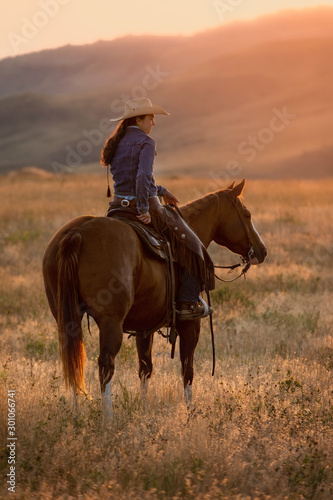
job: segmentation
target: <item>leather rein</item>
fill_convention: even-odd
[[[238,267],[245,265],[240,275],[233,279],[229,280],[225,280],[218,277],[215,273],[215,277],[219,280],[226,283],[234,282],[242,276],[244,275],[244,279],[247,272],[251,266],[250,260],[254,253],[253,245],[250,234],[248,228],[245,224],[240,214],[239,209],[236,202],[225,192],[224,192],[228,199],[234,206],[236,210],[245,232],[249,245],[249,249],[248,253],[246,257],[242,257],[242,262],[231,266],[214,266],[214,268],[221,269],[229,269],[229,273]],[[216,358],[215,349],[214,332],[212,314],[209,317],[210,322],[210,326],[212,347],[212,359],[213,363],[212,372],[212,376],[214,376],[215,370]],[[180,210],[176,204],[169,205],[176,210],[182,218],[184,218]],[[211,300],[209,291],[207,289],[206,293],[207,297],[208,305],[211,306]],[[218,202],[218,210],[220,201],[218,196],[215,192]],[[171,356],[173,357],[174,351],[174,343]]]

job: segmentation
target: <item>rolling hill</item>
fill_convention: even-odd
[[[319,8],[300,11],[288,11],[249,22],[235,23],[189,37],[130,36],[83,46],[69,46],[0,60],[0,173],[31,165],[57,172],[76,172],[90,164],[97,170],[101,147],[111,130],[110,118],[118,115],[126,99],[138,95],[146,95],[170,111],[171,117],[158,117],[158,125],[152,134],[158,143],[157,166],[160,174],[209,175],[213,178],[230,176],[259,177],[326,177],[332,175],[333,141],[331,137],[333,109],[331,91],[332,74],[331,57],[333,50],[333,8]]]

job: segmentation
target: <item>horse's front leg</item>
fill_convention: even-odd
[[[184,387],[184,394],[185,402],[189,405],[192,401],[192,386],[194,370],[193,365],[195,348],[198,342],[200,331],[200,320],[192,320],[190,321],[178,321],[176,325],[180,340],[180,356],[182,368],[182,372]]]
[[[152,357],[153,333],[147,337],[140,336],[136,336],[136,343],[138,355],[139,363],[139,375],[141,383],[141,396],[144,397],[146,396],[148,388],[148,381],[151,376],[153,369],[152,361]]]

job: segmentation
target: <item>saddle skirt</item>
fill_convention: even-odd
[[[107,217],[111,217],[126,223],[134,230],[145,249],[154,257],[160,260],[166,261],[169,260],[169,256],[166,251],[166,242],[157,231],[155,231],[152,227],[145,225],[136,218],[137,214],[136,210],[131,211],[127,208],[117,208],[110,208],[106,215]]]

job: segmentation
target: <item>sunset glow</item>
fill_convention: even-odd
[[[333,64],[333,0],[17,0],[2,3],[0,55],[0,410],[2,445],[0,451],[0,490],[23,500],[79,498],[83,500],[256,499],[333,499],[333,265]]]
[[[7,4],[5,14],[0,21],[0,25],[3,41],[0,50],[0,58],[22,54],[61,46],[67,44],[78,44],[91,43],[100,39],[107,40],[130,34],[190,34],[235,21],[249,19],[287,9],[298,9],[323,5],[333,5],[333,0],[274,0],[267,2],[256,0],[249,2],[245,0],[188,0],[163,2],[154,0],[143,0],[139,2],[131,0],[116,3],[105,0],[90,1],[84,0],[78,2],[74,0],[41,0],[35,1],[17,0],[16,2]]]

